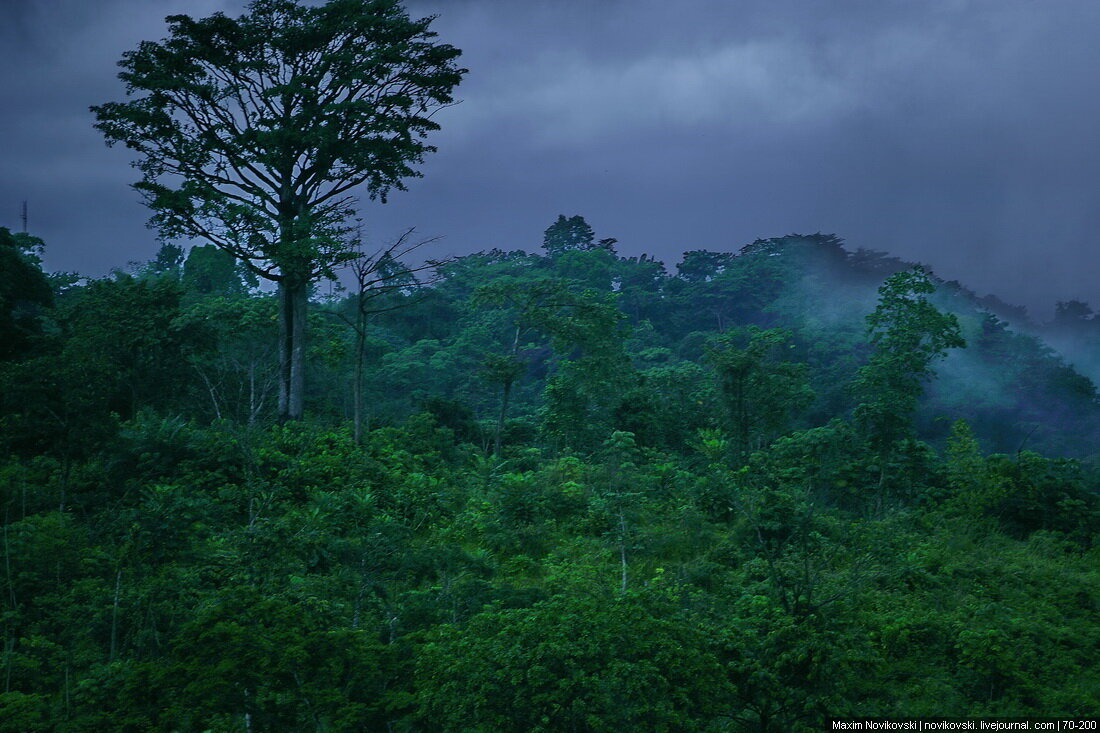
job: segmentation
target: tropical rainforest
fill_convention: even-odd
[[[412,231],[374,249],[363,243],[358,195],[381,200],[415,176],[462,75],[458,49],[436,41],[430,18],[411,19],[397,0],[253,0],[241,18],[169,16],[169,37],[122,54],[126,100],[91,107],[106,142],[129,149],[162,246],[151,258],[98,278],[44,270],[42,240],[0,228],[0,731],[756,731],[784,733],[828,729],[828,718],[943,716],[1087,716],[1100,710],[1100,404],[1096,384],[1100,319],[1081,301],[1061,302],[1051,323],[881,252],[848,249],[834,234],[790,235],[712,251],[668,243],[679,262],[624,255],[581,216],[560,214],[537,240],[450,258]]]
[[[1097,468],[1100,404],[1088,372],[1100,322],[1083,302],[1062,303],[1050,324],[880,252],[848,250],[835,235],[790,235],[723,251],[691,250],[671,267],[645,255],[626,258],[578,216],[560,216],[528,250],[492,250],[422,265],[390,246],[342,284],[315,284],[310,295],[303,420],[279,420],[278,298],[222,249],[164,244],[154,258],[99,280],[43,271],[41,240],[0,229],[0,504],[2,511],[0,730],[9,731],[552,731],[815,731],[830,716],[1088,715],[1100,709],[1100,499]]]

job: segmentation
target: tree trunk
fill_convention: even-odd
[[[512,386],[512,380],[508,380],[503,385],[503,391],[501,405],[496,428],[494,440],[493,455],[499,456],[501,452],[503,431],[504,431]]]
[[[357,319],[356,334],[356,358],[353,387],[353,412],[354,444],[359,447],[362,443],[362,405],[363,374],[365,362],[365,331],[366,323],[360,307],[360,314]]]
[[[308,300],[308,284],[303,281],[284,281],[279,282],[280,312],[280,375],[279,412],[280,422],[302,419],[304,412],[304,383],[306,320]]]
[[[625,594],[628,588],[628,569],[626,549],[627,535],[625,516],[621,507],[619,513],[620,527],[620,542],[619,546],[621,566],[621,582],[620,593]]]
[[[122,570],[121,565],[117,568],[111,623],[109,661],[112,662],[116,659],[117,645],[118,616],[120,596]]]
[[[511,392],[516,376],[509,376],[504,379],[501,406],[494,439],[493,456],[499,456],[501,450],[503,433],[506,421]],[[510,356],[514,360],[518,359],[520,340],[524,330],[517,324],[515,329],[513,341],[510,352]]]

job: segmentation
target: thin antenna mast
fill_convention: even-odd
[[[21,210],[22,232],[27,234],[28,228],[28,212],[27,201],[23,199]]]

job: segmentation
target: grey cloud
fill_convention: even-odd
[[[363,203],[369,234],[381,242],[409,226],[446,238],[444,247],[458,254],[492,246],[537,248],[542,230],[559,213],[583,213],[602,236],[617,236],[625,253],[649,252],[674,262],[686,248],[736,248],[752,239],[798,231],[834,231],[855,246],[883,249],[1043,311],[1057,299],[1100,300],[1090,273],[1097,260],[1088,238],[1100,227],[1094,172],[1100,165],[1098,79],[1100,52],[1093,42],[1100,6],[1088,0],[821,0],[545,1],[489,0],[415,0],[413,14],[436,14],[440,39],[462,48],[470,73],[460,92],[463,103],[440,114],[439,152],[423,165],[424,176],[385,205]],[[27,69],[0,92],[24,101],[0,113],[5,177],[0,183],[0,224],[12,225],[20,198],[29,196],[34,210],[56,212],[40,225],[55,265],[96,273],[152,253],[152,238],[127,183],[133,179],[124,151],[103,149],[85,107],[120,96],[112,64],[140,39],[163,36],[162,16],[175,11],[204,16],[224,3],[116,0],[93,4],[46,0],[20,15],[25,40],[0,53],[4,66]],[[62,18],[41,8],[70,9]]]

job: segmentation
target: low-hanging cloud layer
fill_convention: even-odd
[[[444,235],[442,249],[459,254],[493,247],[534,249],[557,214],[583,214],[601,237],[617,237],[624,254],[650,253],[672,263],[687,249],[735,249],[754,239],[796,232],[835,232],[855,247],[878,249],[931,265],[940,275],[1030,306],[1045,317],[1055,301],[1078,297],[1100,305],[1092,232],[1100,231],[1100,142],[1100,49],[1094,42],[1100,8],[1093,0],[689,0],[673,3],[652,0],[413,0],[410,13],[435,15],[440,39],[462,48],[469,75],[459,91],[462,103],[439,114],[438,152],[423,165],[424,176],[385,204],[363,201],[367,235],[380,244],[413,225],[426,236]],[[239,12],[244,3],[219,0],[17,0],[0,38],[0,94],[0,226],[19,227],[19,203],[29,200],[30,230],[47,240],[49,266],[96,275],[156,251],[124,149],[105,149],[86,107],[122,96],[113,63],[141,40],[164,37],[163,15]]]

